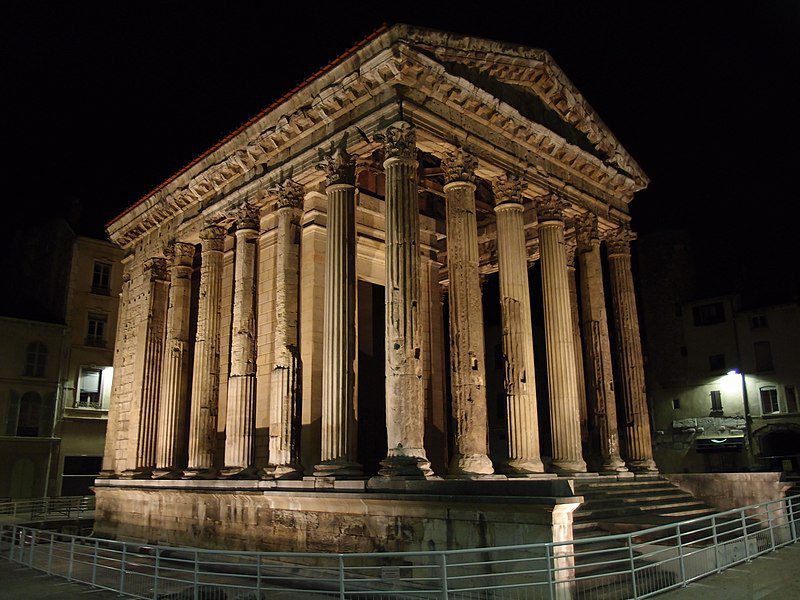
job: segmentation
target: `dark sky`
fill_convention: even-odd
[[[750,285],[786,289],[797,285],[800,269],[797,175],[800,96],[800,2],[612,2],[444,3],[405,0],[392,2],[305,2],[217,3],[202,9],[197,2],[67,3],[51,6],[29,2],[6,9],[1,42],[5,107],[2,111],[5,177],[4,214],[31,222],[47,212],[65,212],[75,198],[81,202],[84,232],[101,231],[102,224],[280,95],[386,21],[410,23],[546,48],[653,180],[649,189],[638,195],[633,207],[635,228],[642,232],[687,225],[694,235],[703,273],[724,287],[744,271]]]

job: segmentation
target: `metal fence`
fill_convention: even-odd
[[[425,552],[331,554],[327,553],[241,552],[135,544],[71,535],[17,525],[0,525],[0,554],[10,560],[47,573],[138,598],[211,599],[221,598],[274,599],[329,597],[343,599],[473,599],[644,598],[712,574],[798,540],[800,495],[793,497],[621,535],[611,535],[578,540],[503,547]]]
[[[95,496],[64,496],[62,497],[48,497],[5,502],[0,503],[0,523],[30,522],[38,520],[83,518],[89,516],[95,508]]]

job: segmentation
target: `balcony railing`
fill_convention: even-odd
[[[107,345],[107,340],[103,338],[99,337],[91,336],[87,336],[85,339],[85,345],[90,347],[105,348]]]

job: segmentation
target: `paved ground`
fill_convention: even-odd
[[[61,578],[47,575],[0,558],[0,599],[16,600],[20,599],[29,600],[54,600],[84,598],[95,600],[119,600],[119,596],[115,592],[94,590],[89,586],[71,583]]]
[[[693,599],[714,600],[753,600],[777,598],[784,600],[800,597],[800,544],[793,544],[754,559],[750,564],[746,563],[693,583],[685,588],[672,591],[657,597],[666,600],[689,600]]]

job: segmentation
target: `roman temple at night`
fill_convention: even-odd
[[[632,266],[629,203],[649,179],[546,51],[400,25],[379,30],[301,84],[108,224],[108,235],[125,253],[107,439],[101,477],[96,482],[98,535],[200,546],[271,550],[404,550],[572,539],[572,513],[582,502],[572,483],[589,479],[632,480],[655,475]]]

